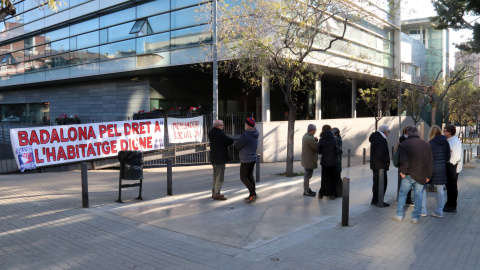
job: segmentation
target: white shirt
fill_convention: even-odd
[[[459,173],[462,171],[463,167],[462,145],[462,144],[458,137],[456,136],[452,136],[451,138],[447,138],[448,141],[450,146],[451,153],[451,157],[449,162],[454,165],[458,163],[456,172]]]

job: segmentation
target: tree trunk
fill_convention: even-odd
[[[431,126],[435,125],[436,123],[436,116],[437,104],[433,103],[430,105],[432,106],[431,119]]]
[[[286,175],[287,177],[291,177],[293,176],[293,172],[294,150],[294,139],[295,127],[296,109],[292,108],[295,106],[289,106],[288,120],[287,141],[287,150],[286,171]]]

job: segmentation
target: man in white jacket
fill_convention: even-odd
[[[450,160],[447,164],[447,182],[446,186],[447,194],[447,201],[445,204],[443,211],[446,212],[457,212],[457,204],[458,190],[457,185],[458,175],[462,170],[463,166],[462,151],[462,143],[456,135],[456,126],[449,124],[444,127],[444,135],[446,136],[449,143],[451,152],[451,156]]]

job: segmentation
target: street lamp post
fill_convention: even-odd
[[[217,53],[217,0],[213,0],[213,41],[212,48],[213,56],[212,54],[213,70],[213,99],[212,114],[213,120],[217,120],[218,118],[218,76]]]

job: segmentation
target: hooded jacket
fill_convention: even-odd
[[[208,135],[210,142],[210,159],[212,164],[223,164],[229,161],[229,154],[228,147],[234,143],[234,140],[226,135],[223,130],[219,129],[220,128],[213,127],[210,131]]]
[[[386,171],[388,171],[390,164],[390,157],[387,140],[377,131],[370,135],[369,140],[371,144],[370,151],[370,169],[374,170],[378,170],[383,169]]]
[[[239,151],[239,156],[241,164],[242,163],[256,162],[256,154],[259,134],[255,127],[245,131],[241,136],[237,142],[236,140],[235,146]]]
[[[428,183],[436,185],[442,185],[447,184],[447,170],[446,172],[447,164],[450,159],[450,147],[447,139],[444,135],[436,136],[429,142],[431,146],[433,161],[433,173],[431,181]]]

